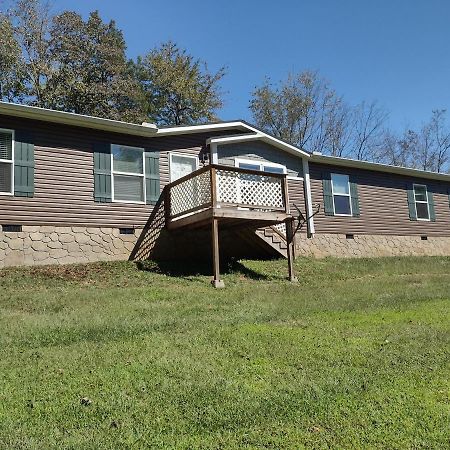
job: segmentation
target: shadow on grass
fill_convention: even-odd
[[[193,276],[212,276],[212,268],[211,263],[199,261],[181,261],[177,260],[169,261],[158,261],[146,260],[136,262],[136,265],[139,270],[167,275],[173,277],[191,278]],[[267,276],[247,267],[239,261],[235,259],[221,262],[221,274],[237,274],[253,280],[268,280]]]

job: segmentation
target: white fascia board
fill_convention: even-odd
[[[248,141],[252,141],[257,140],[261,137],[260,134],[253,133],[251,134],[237,135],[218,137],[209,138],[205,141],[208,145],[213,144],[217,144],[224,145],[238,143]]]
[[[310,155],[294,146],[293,146],[253,128],[249,127],[252,128],[253,134],[218,137],[216,137],[207,139],[207,144],[212,145],[210,144],[223,145],[232,144],[242,142],[259,140],[285,151],[296,156],[305,157],[309,157]]]
[[[157,135],[160,136],[187,134],[200,133],[198,132],[218,131],[238,128],[239,129],[244,130],[248,129],[248,126],[242,122],[238,121],[230,122],[215,123],[200,125],[185,126],[181,126],[162,128],[158,129]]]
[[[74,126],[126,134],[141,136],[154,136],[157,132],[157,127],[153,124],[148,124],[142,125],[90,116],[53,110],[31,106],[4,102],[0,102],[0,114],[16,117],[36,120]]]
[[[345,158],[321,155],[316,155],[312,154],[309,161],[314,162],[339,166],[346,167],[390,173],[412,177],[439,180],[450,182],[450,175],[441,173],[425,171],[417,169],[414,169],[391,165],[357,160]]]

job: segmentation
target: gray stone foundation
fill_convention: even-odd
[[[63,264],[110,260],[124,260],[128,259],[142,230],[137,228],[133,234],[120,234],[118,228],[65,227],[45,226],[23,226],[21,232],[8,232],[0,231],[0,268],[9,266],[32,265]]]
[[[450,237],[442,237],[428,236],[428,240],[422,240],[420,236],[401,236],[379,235],[354,235],[354,239],[348,239],[344,234],[317,234],[312,238],[308,239],[304,234],[296,236],[296,256],[303,256],[324,257],[328,256],[341,257],[371,257],[394,256],[420,256],[424,255],[433,256],[450,256]]]
[[[119,228],[34,226],[23,226],[21,233],[0,231],[0,268],[9,266],[32,265],[65,264],[112,260],[128,260],[143,229],[135,229],[133,234],[120,234]],[[296,236],[296,256],[329,257],[377,257],[386,256],[433,255],[450,256],[450,237],[439,237],[429,236],[427,240],[422,240],[420,236],[354,235],[354,239],[347,239],[345,234],[316,234],[311,240],[302,234]],[[178,258],[184,255],[191,259],[193,254],[210,256],[210,239],[206,236],[195,238],[188,233],[169,235],[158,228],[154,238],[145,240],[140,243],[141,254],[135,255],[134,259],[159,258],[157,259]],[[224,234],[221,238],[222,253],[237,256],[242,256],[237,249],[244,245],[236,246],[232,244],[236,239],[229,240]],[[253,251],[249,247],[248,254]]]

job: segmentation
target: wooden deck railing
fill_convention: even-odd
[[[276,212],[277,211],[289,213],[286,175],[250,170],[228,166],[211,164],[195,171],[166,186],[165,192],[166,220],[173,220],[209,208],[244,208],[252,210]]]

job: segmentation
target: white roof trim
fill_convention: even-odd
[[[296,156],[305,157],[309,157],[310,155],[294,146],[264,133],[249,126],[247,127],[255,131],[251,134],[217,137],[207,139],[206,143],[209,144],[224,145],[231,144],[248,141],[262,141],[275,147],[285,151]]]
[[[157,135],[172,135],[189,134],[203,132],[214,131],[218,131],[239,128],[243,130],[249,129],[254,130],[246,124],[240,121],[233,121],[229,122],[214,123],[201,125],[183,126],[179,126],[163,128],[158,129]]]
[[[52,110],[31,106],[4,102],[0,102],[0,114],[55,123],[82,127],[126,134],[141,136],[152,136],[156,134],[157,130],[156,125],[152,124],[139,125],[120,121],[65,112]]]
[[[308,153],[298,148],[279,139],[269,135],[246,123],[241,121],[235,121],[231,122],[226,122],[202,125],[182,126],[158,129],[157,135],[170,135],[187,134],[203,132],[219,131],[231,129],[240,129],[249,131],[253,133],[252,138],[257,140],[261,140],[297,156],[307,157],[311,156]],[[221,139],[221,142],[208,139],[207,143],[217,143],[226,144],[227,135],[216,139]]]
[[[450,182],[450,175],[448,174],[426,171],[391,165],[357,160],[345,158],[313,154],[311,156],[311,162],[315,162],[327,164],[332,164],[338,166],[355,168],[396,174],[419,178],[439,180]]]

